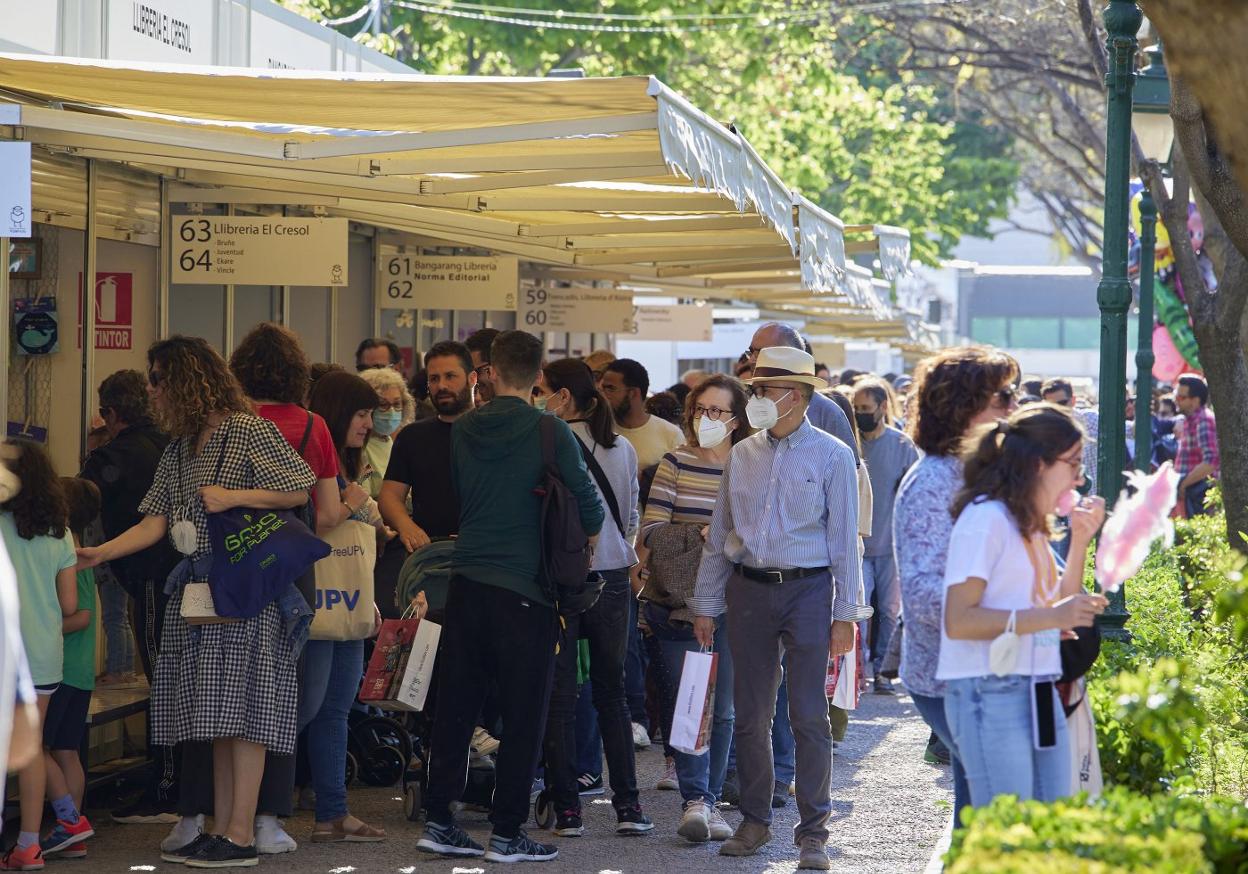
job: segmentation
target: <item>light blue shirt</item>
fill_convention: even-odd
[[[813,426],[807,419],[790,435],[777,441],[765,430],[736,444],[725,466],[717,502],[703,554],[691,606],[696,616],[719,616],[726,610],[725,587],[736,563],[757,568],[830,568],[834,588],[833,619],[851,621],[868,618],[873,611],[862,603],[862,570],[858,547],[858,495],[855,459],[847,445]]]

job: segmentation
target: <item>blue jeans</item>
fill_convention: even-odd
[[[304,730],[312,781],[316,796],[316,821],[323,823],[338,820],[348,814],[346,789],[344,779],[347,753],[348,713],[359,689],[363,668],[364,641],[339,641],[311,640],[304,646],[298,719],[299,730]]]
[[[630,597],[627,633],[627,648],[624,665],[625,695],[632,722],[640,724],[649,729],[646,707],[646,657],[638,625],[638,602],[636,597]]]
[[[874,597],[875,613],[873,617],[860,623],[860,635],[864,658],[864,671],[873,678],[879,671],[891,640],[897,628],[901,608],[900,585],[894,553],[890,552],[883,555],[863,557],[863,575],[865,603],[871,604]],[[875,630],[874,637],[868,633],[873,626]]]
[[[590,678],[586,680],[579,690],[576,706],[576,761],[575,768],[578,776],[584,774],[601,775],[603,771],[603,750],[597,713],[592,700],[593,687]]]
[[[134,639],[129,619],[129,596],[118,581],[109,580],[98,587],[101,606],[103,628],[106,640],[106,672],[113,674],[131,673],[134,671],[135,651]]]
[[[925,696],[910,692],[911,696],[916,708],[924,720],[945,746],[949,749],[954,783],[954,827],[961,827],[961,811],[969,804],[969,791],[967,783],[966,772],[953,740],[945,713],[944,697]]]
[[[699,800],[714,805],[721,795],[733,731],[734,719],[733,687],[734,681],[733,662],[726,642],[726,623],[721,617],[714,638],[714,649],[718,654],[714,708],[710,747],[709,752],[699,756],[673,751],[680,791],[684,802]],[[673,677],[678,677],[682,673],[685,653],[701,651],[690,630],[690,639],[667,639],[662,633],[658,634],[664,658]],[[670,735],[672,713],[666,713],[665,737]]]
[[[948,681],[945,699],[945,713],[958,751],[965,766],[972,807],[983,807],[999,795],[1012,794],[1023,800],[1053,801],[1071,794],[1069,743],[1064,712],[1056,689],[1052,690],[1056,740],[1055,746],[1040,750],[1034,749],[1032,722],[1032,677],[1020,675],[1009,675],[1004,677],[988,676]]]

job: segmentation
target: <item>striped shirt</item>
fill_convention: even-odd
[[[850,622],[871,617],[872,609],[863,604],[862,565],[858,546],[859,502],[855,458],[847,445],[803,421],[796,431],[778,441],[764,430],[735,445],[723,472],[718,500],[703,555],[691,607],[697,616],[719,616],[726,610],[725,587],[736,563],[757,568],[829,568],[833,581],[833,618]]]
[[[682,446],[662,456],[656,470],[642,521],[643,539],[659,526],[668,523],[682,523],[706,526],[711,523],[724,466],[712,461],[704,461],[689,446]]]

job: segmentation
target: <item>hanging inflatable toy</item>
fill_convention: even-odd
[[[1164,369],[1160,366],[1154,366],[1154,377],[1171,382],[1179,375],[1173,372],[1175,363],[1170,350],[1176,351],[1185,364],[1178,372],[1197,372],[1201,370],[1198,345],[1190,322],[1169,234],[1163,223],[1159,220],[1155,226],[1156,240],[1154,259],[1154,300],[1157,320],[1163,325],[1169,338],[1164,355],[1167,365]],[[1193,203],[1189,203],[1189,232],[1198,259],[1206,260],[1202,252],[1204,235],[1203,222]],[[1140,208],[1141,190],[1132,197],[1132,229],[1137,240],[1140,233]],[[1206,280],[1210,279],[1210,272],[1205,270]],[[1135,269],[1138,273],[1138,254]],[[1163,356],[1157,356],[1160,365]]]

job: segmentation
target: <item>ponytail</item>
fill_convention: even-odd
[[[565,358],[547,364],[543,369],[546,385],[552,393],[566,389],[570,394],[575,411],[586,421],[592,437],[596,443],[608,448],[614,448],[617,438],[614,419],[606,399],[596,388],[592,371],[581,359]]]
[[[1030,405],[995,423],[983,426],[970,437],[963,455],[965,486],[955,498],[950,511],[955,518],[969,505],[981,499],[1000,500],[1005,504],[1025,538],[1037,532],[1049,533],[1047,517],[1036,510],[1032,498],[1043,464],[1051,464],[1085,437],[1082,427],[1067,408],[1045,403]]]

